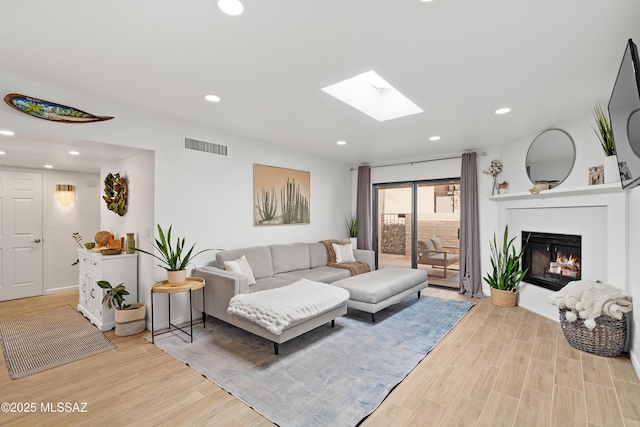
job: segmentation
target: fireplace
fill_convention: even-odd
[[[522,231],[522,246],[529,239],[522,258],[522,268],[528,268],[527,274],[523,280],[528,283],[540,286],[557,292],[568,283],[581,278],[581,236],[575,235],[545,233]]]

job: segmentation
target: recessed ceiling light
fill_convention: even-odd
[[[214,95],[206,95],[205,98],[207,101],[212,102],[218,102],[222,99],[218,96]]]
[[[12,131],[8,130],[0,130],[0,134],[3,135],[8,136],[12,136],[16,134]]]
[[[346,145],[346,141],[342,140],[338,141],[337,140],[337,145]]]
[[[69,151],[69,154],[72,155],[78,155],[81,154],[77,151]]]
[[[238,0],[217,0],[217,3],[220,10],[227,14],[232,16],[236,16],[242,14],[244,9],[242,3]]]
[[[0,151],[0,155],[6,155],[6,152],[2,151]]]
[[[47,165],[49,164],[45,165],[44,164],[44,168],[50,169],[54,167],[51,165]]]
[[[435,141],[440,140],[440,137],[438,136],[433,136],[429,138],[431,141]]]
[[[505,114],[511,111],[511,109],[509,108],[501,108],[497,110],[496,109],[495,114]]]

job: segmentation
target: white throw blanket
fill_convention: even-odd
[[[231,298],[228,309],[228,313],[240,316],[261,326],[276,335],[280,335],[284,329],[295,323],[311,318],[337,307],[349,299],[350,293],[344,289],[323,283],[303,279],[297,282],[278,288],[246,294],[240,294]]]
[[[576,320],[578,315],[583,319],[585,326],[589,329],[595,328],[596,324],[594,319],[602,315],[607,315],[619,320],[622,319],[623,314],[631,311],[632,305],[630,298],[624,291],[611,285],[584,280],[569,283],[559,291],[549,296],[549,302],[557,306],[562,309],[570,309],[565,316],[568,321],[572,322]]]

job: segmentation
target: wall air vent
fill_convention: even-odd
[[[227,156],[227,146],[204,141],[184,136],[183,135],[183,149],[188,150],[198,151],[206,153],[224,156]]]

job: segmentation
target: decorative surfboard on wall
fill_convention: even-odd
[[[4,101],[11,107],[23,113],[42,119],[52,121],[68,123],[84,123],[102,121],[113,119],[111,116],[97,116],[72,107],[67,106],[23,95],[19,94],[9,94],[4,97]]]

